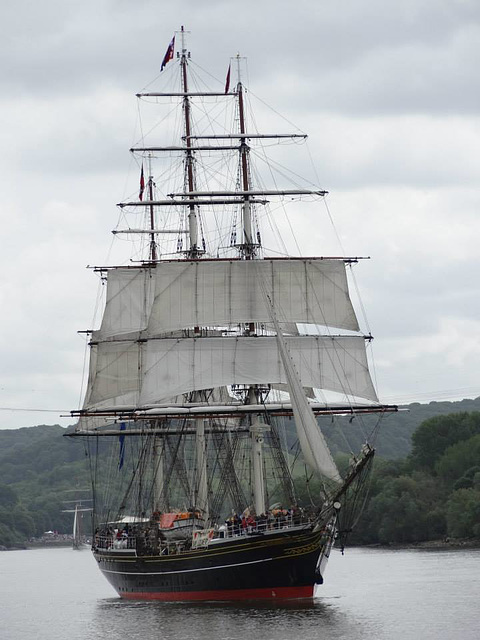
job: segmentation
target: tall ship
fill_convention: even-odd
[[[305,133],[265,133],[257,131],[242,77],[242,59],[237,55],[226,68],[226,80],[209,90],[200,80],[186,44],[183,26],[168,46],[160,73],[161,90],[148,89],[136,95],[141,105],[160,114],[141,126],[140,140],[130,151],[140,178],[138,190],[119,204],[120,224],[114,238],[133,242],[133,257],[124,264],[96,267],[106,299],[99,329],[89,331],[90,365],[83,407],[71,414],[78,418],[74,436],[83,440],[90,459],[93,491],[93,553],[101,571],[122,598],[169,601],[310,598],[323,579],[331,550],[337,538],[342,545],[362,501],[374,454],[373,444],[367,442],[340,473],[320,429],[322,421],[370,413],[382,415],[397,408],[379,403],[369,371],[366,351],[372,337],[361,332],[349,294],[348,272],[359,257],[290,254],[279,239],[279,251],[268,248],[280,234],[274,218],[286,201],[296,207],[323,201],[326,190],[301,186],[299,176],[265,160],[272,145],[304,142]],[[257,162],[268,167],[269,185],[256,167]],[[166,137],[171,123],[176,138]]]

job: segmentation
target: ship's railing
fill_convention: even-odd
[[[94,548],[98,550],[106,550],[120,553],[126,550],[131,550],[143,555],[176,555],[182,553],[185,549],[185,541],[175,541],[167,542],[165,541],[160,544],[158,542],[149,540],[148,537],[140,537],[137,535],[130,535],[126,537],[117,538],[113,535],[96,535],[94,541]]]
[[[118,538],[113,535],[96,535],[94,539],[94,548],[101,549],[113,550],[136,549],[136,537],[132,536]]]
[[[225,522],[225,524],[221,525],[215,533],[215,538],[228,538],[251,535],[257,533],[263,533],[278,530],[282,530],[311,523],[312,519],[309,516],[296,514],[293,515],[289,514],[275,517],[269,517],[264,519],[260,519],[249,523],[248,520],[243,521],[240,519],[236,520],[230,519]]]
[[[185,540],[181,541],[165,541],[159,542],[154,540],[142,539],[137,539],[136,551],[138,555],[162,556],[173,555],[177,555],[182,553],[190,548],[190,544],[187,544]]]
[[[275,517],[271,514],[263,518],[230,518],[218,528],[205,530],[195,532],[197,537],[201,534],[208,534],[204,544],[194,538],[192,542],[187,544],[187,540],[175,541],[160,540],[156,535],[151,536],[142,531],[136,531],[125,533],[119,537],[114,533],[103,534],[99,533],[95,535],[93,545],[94,549],[105,550],[121,553],[127,551],[133,551],[140,555],[175,555],[183,552],[189,548],[205,548],[212,539],[231,538],[278,531],[309,524],[312,522],[312,518],[304,513],[278,513]]]

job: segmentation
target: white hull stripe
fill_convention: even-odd
[[[108,573],[126,575],[163,575],[161,576],[176,574],[188,573],[202,571],[209,571],[219,569],[231,568],[265,562],[273,560],[273,557],[259,560],[241,563],[223,565],[185,570],[174,571],[156,572],[140,572],[118,571],[111,570],[100,567],[103,573]]]

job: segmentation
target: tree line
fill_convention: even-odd
[[[480,538],[480,412],[465,413],[433,417],[423,422],[412,435],[412,451],[405,459],[393,461],[378,459],[373,469],[368,502],[350,542],[361,544],[403,544],[449,538]]]
[[[67,533],[72,532],[73,518],[72,514],[64,513],[73,497],[72,489],[89,487],[88,461],[82,444],[63,437],[67,430],[59,425],[41,425],[36,427],[0,431],[0,545],[5,547],[22,546],[32,537],[40,537],[49,530]]]
[[[376,457],[364,511],[350,539],[353,544],[402,544],[447,538],[480,538],[480,411],[439,415],[425,419],[413,433],[405,457],[392,459],[382,454],[382,447]],[[82,489],[89,486],[89,461],[81,443],[61,436],[67,431],[59,426],[43,426],[0,432],[0,545],[8,547],[24,544],[29,538],[41,536],[47,530],[57,530],[64,533],[72,530],[73,515],[63,512],[74,495],[75,488]],[[319,488],[312,483],[310,487],[298,486],[299,493],[306,502],[310,495],[319,494]],[[338,464],[344,463],[347,457],[337,444]],[[390,446],[387,441],[383,451]],[[331,434],[326,434],[331,443]]]

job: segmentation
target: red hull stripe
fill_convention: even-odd
[[[119,594],[122,598],[130,599],[149,600],[172,601],[225,601],[259,599],[288,599],[309,598],[313,597],[314,586],[269,588],[255,589],[223,590],[217,590],[186,592],[137,592],[133,593],[123,592]]]

